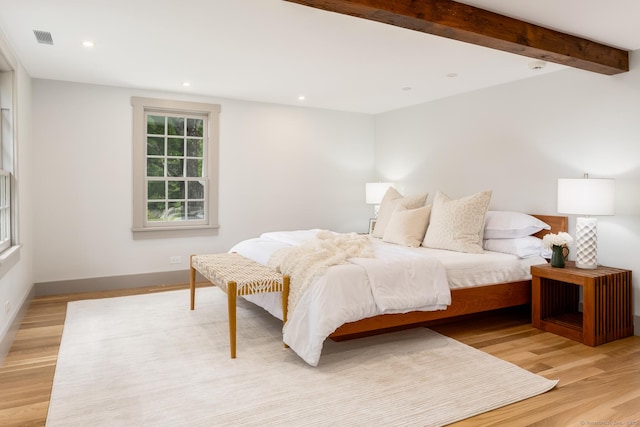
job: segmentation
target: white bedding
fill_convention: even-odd
[[[311,366],[318,364],[325,339],[340,326],[346,323],[381,314],[405,312],[419,310],[423,311],[442,310],[450,303],[450,288],[473,286],[530,279],[529,266],[547,262],[542,258],[519,259],[509,254],[489,252],[482,254],[469,254],[426,248],[412,248],[391,244],[372,238],[371,242],[376,258],[352,258],[350,263],[330,266],[325,274],[315,279],[298,301],[283,330],[283,341]],[[237,244],[231,250],[266,266],[272,254],[279,249],[299,244],[314,237],[319,230],[302,230],[298,231],[265,233],[258,238],[248,239]],[[246,299],[262,307],[275,316],[282,319],[281,298],[275,293],[249,295]]]

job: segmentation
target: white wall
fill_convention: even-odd
[[[580,178],[585,171],[592,177],[616,178],[616,216],[599,218],[598,259],[601,264],[634,270],[634,313],[640,315],[640,187],[640,50],[631,54],[631,72],[612,77],[570,69],[383,114],[376,116],[375,149],[376,179],[395,181],[408,194],[429,190],[431,200],[438,189],[453,197],[462,197],[484,189],[493,189],[491,208],[545,214],[556,214],[556,186],[558,178]],[[570,216],[570,231],[575,237],[575,216]]]
[[[238,101],[34,79],[33,96],[35,167],[40,178],[36,191],[35,261],[36,283],[188,269],[189,254],[226,251],[237,242],[270,230],[318,227],[342,231],[366,231],[371,208],[364,204],[364,183],[373,177],[373,117],[366,115]],[[134,240],[131,233],[132,201],[132,119],[131,96],[140,96],[221,103],[219,229],[219,236]],[[169,257],[182,255],[183,264],[169,265]]]

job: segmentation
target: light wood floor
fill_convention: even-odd
[[[542,395],[456,423],[457,427],[486,425],[505,426],[600,426],[605,425],[640,426],[640,337],[635,336],[593,348],[532,328],[526,313],[509,311],[434,327],[439,332],[546,377],[560,380],[559,385],[553,390]],[[92,298],[100,298],[181,288],[174,286],[36,298],[31,305],[9,353],[0,369],[0,426],[41,426],[45,423],[56,362],[68,301]]]

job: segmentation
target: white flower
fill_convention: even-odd
[[[568,244],[573,242],[573,239],[569,233],[565,232],[560,232],[556,234],[548,233],[543,238],[543,244],[546,249],[550,249],[554,246],[564,246]]]

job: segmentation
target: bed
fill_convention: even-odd
[[[451,319],[465,315],[522,305],[531,304],[531,279],[507,282],[464,288],[451,289],[451,303],[445,311],[415,311],[404,314],[391,314],[376,316],[345,324],[336,329],[329,337],[337,341],[365,336],[375,332],[381,332],[414,325],[424,325],[431,324],[447,319]],[[546,234],[568,230],[568,218],[565,216],[533,215],[546,223],[552,228],[537,232],[533,236],[541,238]]]
[[[350,263],[332,266],[321,276],[316,278],[295,306],[295,311],[289,310],[289,319],[283,330],[283,341],[309,364],[315,367],[319,362],[323,343],[327,337],[337,341],[390,331],[441,322],[461,316],[498,309],[529,304],[531,300],[530,266],[546,262],[545,258],[535,257],[523,259],[508,254],[486,251],[483,255],[462,254],[462,259],[481,257],[492,261],[494,266],[476,274],[475,283],[470,287],[449,279],[447,296],[442,291],[439,298],[423,302],[415,309],[392,307],[381,312],[372,298],[365,297],[368,278],[360,273],[361,265]],[[292,232],[266,233],[259,237],[240,242],[230,250],[268,266],[270,257],[283,247],[298,245],[320,230],[300,230]],[[261,294],[245,298],[269,312],[282,320],[281,301],[277,294]],[[428,248],[405,248],[370,238],[377,251],[386,251],[404,257],[406,253],[411,257],[425,253]],[[550,230],[543,230],[535,234],[538,238],[549,232],[567,231],[567,217],[538,215],[532,215],[550,226]],[[458,262],[459,256],[452,251],[430,250],[436,254],[440,253]],[[502,270],[502,266],[514,264],[516,269]],[[493,272],[499,265],[498,272]]]

